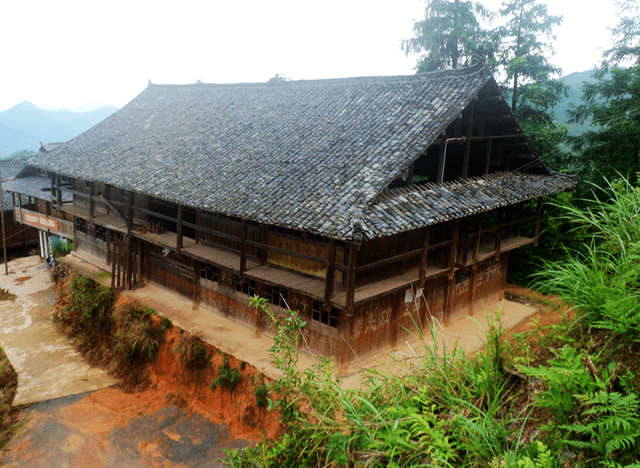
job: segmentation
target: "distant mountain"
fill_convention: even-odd
[[[584,81],[591,83],[595,81],[593,77],[594,71],[575,72],[562,78],[563,82],[569,87],[568,92],[568,96],[561,101],[554,109],[554,113],[558,123],[567,125],[569,129],[569,134],[574,135],[579,134],[589,129],[590,125],[569,123],[569,119],[568,110],[571,105],[578,106],[581,102],[582,90]]]
[[[24,101],[0,113],[0,158],[20,150],[26,149],[37,151],[40,146],[40,142],[56,142],[67,141],[79,135],[114,113],[118,108],[111,106],[103,106],[88,112],[76,112],[69,110],[61,110],[55,111],[40,109],[28,101]]]

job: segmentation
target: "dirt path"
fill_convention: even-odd
[[[0,344],[18,374],[18,386],[13,405],[25,405],[61,397],[105,388],[117,384],[106,371],[89,366],[76,351],[67,338],[57,332],[51,318],[56,298],[49,271],[38,255],[14,260],[9,263],[9,276],[5,275],[3,266],[0,275],[0,287],[16,295],[16,300],[0,302]]]

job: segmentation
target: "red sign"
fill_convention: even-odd
[[[23,212],[23,221],[28,224],[38,227],[49,229],[59,230],[59,225],[57,220],[51,219],[47,217]]]

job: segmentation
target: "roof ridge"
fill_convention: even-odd
[[[214,83],[204,83],[200,82],[183,84],[162,84],[150,83],[147,88],[190,88],[194,89],[203,88],[217,88],[221,89],[228,88],[256,88],[254,89],[267,88],[274,89],[287,87],[320,85],[327,86],[333,85],[368,84],[383,84],[430,80],[436,80],[448,77],[467,76],[483,72],[490,76],[490,72],[484,64],[478,64],[469,67],[440,71],[412,74],[414,75],[380,75],[334,78],[299,80],[293,80],[282,82],[275,84],[267,82]]]

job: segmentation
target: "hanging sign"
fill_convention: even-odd
[[[23,212],[23,221],[28,224],[38,227],[46,229],[50,229],[59,230],[59,224],[57,220],[51,219],[47,217]]]

